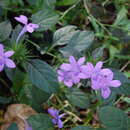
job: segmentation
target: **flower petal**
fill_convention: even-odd
[[[28,25],[26,26],[26,30],[30,33],[34,32],[34,28]]]
[[[26,27],[26,30],[31,33],[40,26],[36,24],[29,23]]]
[[[60,68],[61,69],[66,71],[70,71],[71,70],[71,66],[72,65],[65,63],[61,65]]]
[[[73,84],[71,80],[69,81],[64,81],[64,84],[68,87],[70,88],[70,86],[71,88]]]
[[[103,63],[104,62],[100,61],[96,64],[95,69],[101,69],[103,65]]]
[[[15,21],[16,19],[17,21],[26,25],[28,21],[28,18],[26,16],[22,15],[18,16],[20,17],[15,17]]]
[[[64,78],[62,76],[58,76],[58,81],[61,82],[62,82]]]
[[[5,61],[6,66],[10,68],[15,68],[16,66],[14,62],[10,59],[6,58]]]
[[[96,90],[100,89],[100,86],[98,82],[94,80],[91,80],[92,86],[91,84],[92,89]]]
[[[48,111],[48,112],[53,118],[57,118],[59,114],[59,111],[58,110],[53,108],[49,108]]]
[[[4,53],[5,57],[9,57],[13,55],[14,53],[14,51],[8,51]]]
[[[104,75],[107,80],[112,80],[113,78],[113,72],[109,69],[102,69],[100,73],[101,75],[102,73],[103,77]]]
[[[79,78],[76,76],[72,76],[72,79],[75,84],[76,84],[80,82],[80,78]]]
[[[113,80],[110,82],[110,86],[113,87],[119,87],[121,84],[122,83],[118,80]]]
[[[75,64],[76,63],[76,59],[72,56],[69,57],[69,61],[71,64]]]
[[[57,120],[56,119],[52,119],[53,124],[57,124]]]
[[[109,87],[108,87],[104,89],[101,89],[101,95],[102,95],[104,99],[106,99],[110,96],[111,92],[111,91]]]
[[[82,57],[77,61],[78,65],[82,65],[85,61],[85,57]]]
[[[0,64],[0,73],[4,68],[4,64]]]
[[[79,73],[78,76],[80,79],[85,79],[90,77],[86,77],[88,76],[84,73]]]
[[[60,118],[64,117],[66,114],[67,113],[62,113],[64,114],[60,114],[59,117]]]
[[[59,118],[58,122],[58,126],[59,128],[63,128],[63,124],[61,120]]]
[[[1,43],[0,46],[0,60],[2,56],[3,58],[4,54],[4,47]]]

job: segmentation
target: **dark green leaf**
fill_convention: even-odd
[[[11,98],[1,97],[0,98],[0,104],[6,104],[10,102],[11,102]]]
[[[103,124],[107,129],[108,130],[128,130],[130,129],[129,120],[128,116],[121,110],[117,108],[113,107],[106,106],[108,107],[102,107],[99,111],[99,118]]]
[[[16,123],[12,123],[7,129],[8,130],[19,130]]]
[[[71,55],[76,56],[80,55],[82,51],[84,51],[89,48],[92,44],[94,39],[94,33],[90,31],[80,31],[76,33],[75,33],[69,41],[67,46],[66,46],[61,49],[60,50],[61,53],[66,57],[70,56]]]
[[[0,42],[1,42],[7,39],[9,36],[12,30],[12,27],[10,22],[9,21],[5,21],[1,23],[0,24]]]
[[[78,107],[82,108],[86,108],[89,107],[89,100],[88,96],[79,89],[77,88],[71,88],[67,90],[65,94],[65,95],[71,104]]]
[[[44,31],[50,29],[57,23],[58,19],[58,17],[59,17],[57,13],[52,10],[48,9],[44,9],[46,10],[42,10],[34,14],[33,14],[31,18],[32,18],[32,22],[36,24],[39,24],[40,26],[38,29],[38,31]]]
[[[28,118],[28,121],[31,126],[32,126],[33,130],[52,130],[53,126],[52,121],[49,117],[48,115],[44,114],[36,114],[38,115],[34,115]]]
[[[121,86],[117,88],[112,88],[116,93],[121,94],[130,95],[130,87],[129,83],[130,85],[130,80],[122,73],[115,69],[111,69],[114,73],[114,79],[122,81],[121,82]]]
[[[38,111],[41,111],[42,110],[42,106],[41,105],[46,102],[51,95],[46,93],[42,91],[41,90],[41,89],[34,87],[36,86],[29,85],[25,85],[27,86],[23,86],[22,89],[19,94],[19,99],[21,103],[27,104],[31,106]]]
[[[30,80],[35,86],[48,93],[53,93],[58,91],[59,86],[57,78],[57,75],[49,65],[43,61],[36,59],[34,60],[32,60],[26,64],[25,69],[26,67],[26,70],[28,73]]]

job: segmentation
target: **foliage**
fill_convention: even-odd
[[[0,0],[0,129],[6,128],[8,130],[16,130],[20,127],[28,127],[25,129],[41,130],[45,129],[50,130],[57,130],[58,127],[64,130],[130,130],[130,44],[130,4],[129,0],[99,0],[95,1],[87,0]],[[29,114],[25,109],[21,115],[21,109],[16,109],[16,115],[15,119],[7,116],[9,110],[5,111],[12,104],[20,106],[25,104],[30,106],[29,110],[32,109],[36,110],[35,114]],[[16,67],[12,66],[13,62],[15,63]]]

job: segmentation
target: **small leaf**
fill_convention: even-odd
[[[8,130],[18,130],[18,128],[16,123],[12,123],[7,129]]]
[[[28,121],[31,126],[32,126],[33,130],[51,130],[53,127],[52,121],[49,117],[48,115],[44,114],[36,114],[38,115],[34,115],[28,118]]]
[[[130,129],[129,120],[128,116],[121,110],[117,108],[108,106],[106,107],[102,107],[99,111],[99,118],[105,127],[109,130],[128,130]]]
[[[78,27],[71,25],[67,25],[69,26],[66,26],[57,30],[54,34],[53,39],[54,46],[59,45],[63,45],[67,44],[73,35],[77,32],[76,29]]]
[[[60,52],[66,57],[71,56],[69,55],[77,56],[81,54],[81,52],[85,51],[87,49],[92,45],[94,38],[94,33],[90,31],[80,31],[76,33],[75,33],[69,41],[67,46],[64,47],[60,49]]]
[[[65,94],[65,95],[71,104],[80,108],[85,108],[89,107],[89,99],[86,94],[81,91],[80,89],[76,88],[71,88],[67,90]]]
[[[29,78],[32,83],[37,87],[41,89],[43,91],[49,93],[53,93],[58,91],[59,86],[56,73],[53,70],[48,64],[43,61],[36,59],[35,60],[31,60],[31,61],[27,63],[25,67],[27,72],[28,72]]]
[[[0,42],[4,41],[5,40],[9,37],[12,30],[12,27],[10,22],[9,21],[5,21],[1,23],[0,24]]]
[[[40,31],[44,31],[50,29],[57,23],[59,15],[52,10],[50,9],[44,9],[46,10],[42,10],[34,14],[33,14],[31,18],[33,23],[38,24],[40,27],[36,30]]]
[[[100,48],[96,48],[92,53],[93,60],[94,58],[95,60],[101,58],[103,55],[103,49],[105,48],[102,47],[98,47]]]

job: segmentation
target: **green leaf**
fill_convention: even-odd
[[[12,30],[12,27],[10,22],[9,21],[5,21],[1,23],[0,24],[0,42],[4,41],[5,40],[9,37]]]
[[[11,37],[10,41],[11,39],[11,43],[16,43],[17,38],[22,29],[22,26],[21,25],[17,25],[13,31]],[[20,43],[24,40],[25,36],[25,34],[21,36],[19,42]]]
[[[76,3],[81,0],[61,0],[56,4],[59,6],[68,6]]]
[[[58,91],[59,86],[57,78],[57,74],[53,70],[48,64],[43,61],[36,59],[34,60],[29,60],[31,61],[27,63],[25,67],[25,68],[28,73],[30,81],[37,87],[44,91],[48,93],[53,93]]]
[[[95,130],[93,128],[86,126],[77,126],[71,129],[72,130]]]
[[[129,130],[130,128],[129,119],[127,115],[121,110],[117,108],[108,106],[106,107],[102,107],[99,111],[99,118],[103,124],[107,129],[108,130]]]
[[[48,115],[44,114],[36,114],[38,115],[34,115],[28,118],[28,121],[31,126],[32,126],[33,130],[52,130],[53,126],[52,121],[49,117]]]
[[[57,23],[59,16],[57,13],[50,9],[44,9],[46,10],[42,10],[34,14],[33,14],[31,18],[33,23],[38,24],[39,24],[40,27],[36,30],[40,31],[44,31],[50,29]]]
[[[96,48],[92,53],[93,60],[94,58],[95,60],[101,58],[103,56],[103,52],[104,48],[102,47],[98,47],[100,48]]]
[[[117,88],[112,88],[113,90],[114,91],[119,94],[124,94],[129,96],[130,94],[130,80],[122,73],[115,69],[110,69],[113,71],[114,75],[114,79],[116,80],[120,80],[121,82],[121,86]]]
[[[88,108],[89,106],[89,99],[87,95],[79,89],[77,88],[72,88],[68,89],[65,93],[65,95],[71,104],[80,108]]]
[[[8,130],[19,130],[16,123],[12,123],[7,129]]]
[[[130,104],[130,98],[126,97],[121,99],[123,100],[121,101],[128,102],[126,103]]]
[[[82,53],[80,52],[82,52],[89,48],[92,44],[94,39],[94,33],[91,31],[78,31],[80,32],[76,32],[69,41],[67,46],[64,47],[60,49],[60,52],[66,57],[71,56],[69,55],[78,56]]]
[[[54,46],[59,45],[64,45],[68,43],[71,38],[77,31],[76,32],[77,27],[72,25],[67,25],[69,26],[66,26],[57,30],[54,34],[53,39]]]
[[[25,85],[27,86],[23,86],[22,89],[19,94],[19,99],[21,103],[27,104],[29,105],[38,111],[41,111],[42,109],[42,104],[46,102],[51,95],[42,91],[41,90],[41,89],[34,87],[36,86],[29,85]]]
[[[125,25],[127,21],[127,10],[124,5],[119,12],[115,21],[113,25]]]
[[[0,98],[0,104],[6,104],[10,103],[12,99],[11,98],[1,97]]]
[[[38,10],[43,9],[44,9],[47,8],[45,9],[51,8],[49,9],[54,9],[56,1],[57,0],[37,0],[39,1],[33,0],[29,0],[27,1],[30,5],[30,6],[36,9],[40,9]]]

